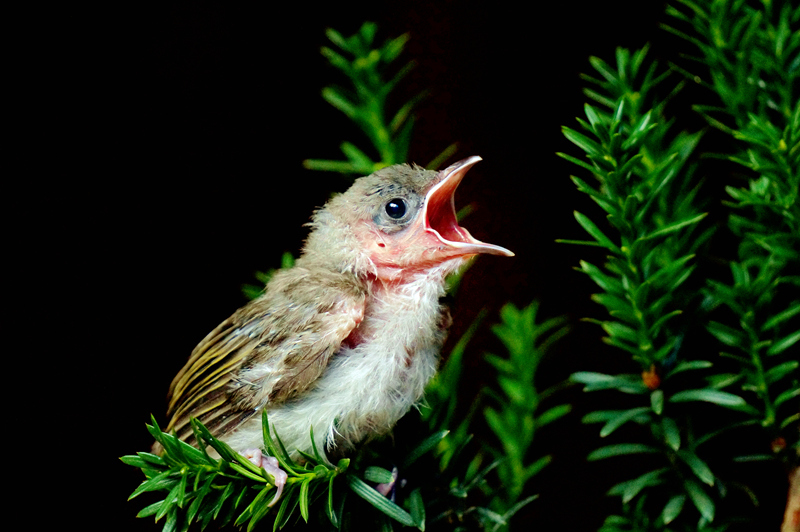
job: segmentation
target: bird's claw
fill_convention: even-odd
[[[243,452],[243,456],[256,466],[264,469],[267,473],[273,477],[275,486],[277,490],[275,495],[272,500],[267,506],[272,507],[279,499],[281,495],[288,478],[287,473],[279,467],[279,462],[275,457],[263,455],[260,449],[248,449]]]

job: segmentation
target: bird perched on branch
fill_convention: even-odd
[[[446,329],[439,299],[443,295],[445,277],[456,270],[469,257],[481,253],[514,256],[508,249],[476,240],[456,220],[453,193],[469,168],[482,159],[473,156],[438,172],[407,165],[390,166],[356,180],[350,189],[330,200],[312,216],[310,235],[294,267],[276,272],[260,297],[247,304],[215,329],[194,349],[188,362],[171,383],[169,398],[170,430],[183,439],[192,440],[190,417],[196,417],[217,437],[238,451],[251,455],[262,446],[262,410],[267,409],[270,423],[287,449],[311,450],[310,427],[318,450],[347,449],[368,436],[385,433],[421,398],[424,388],[435,372]]]

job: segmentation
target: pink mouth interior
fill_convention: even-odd
[[[438,233],[442,238],[448,241],[465,243],[469,242],[464,229],[459,226],[456,216],[453,195],[458,185],[458,180],[449,179],[446,183],[432,193],[428,200],[426,218],[426,228],[432,229]]]

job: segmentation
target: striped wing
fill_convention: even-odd
[[[192,435],[189,419],[195,416],[218,438],[230,433],[269,404],[278,404],[302,394],[322,375],[330,359],[363,319],[366,296],[361,286],[345,275],[296,267],[276,274],[263,295],[238,311],[214,330],[194,349],[188,362],[172,382],[169,399],[170,422],[167,431],[174,431],[181,439],[190,440]]]

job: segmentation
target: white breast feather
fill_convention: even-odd
[[[338,442],[350,446],[368,435],[385,433],[421,398],[426,385],[435,373],[438,364],[439,336],[430,332],[437,331],[441,311],[439,299],[443,294],[443,277],[453,269],[453,264],[446,263],[414,278],[393,291],[382,291],[369,296],[364,319],[358,329],[365,341],[353,348],[344,348],[336,355],[316,385],[299,399],[268,409],[269,421],[288,450],[311,450],[309,428],[313,426],[317,449],[331,448]],[[255,416],[238,430],[223,439],[236,450],[262,447],[261,415]]]

